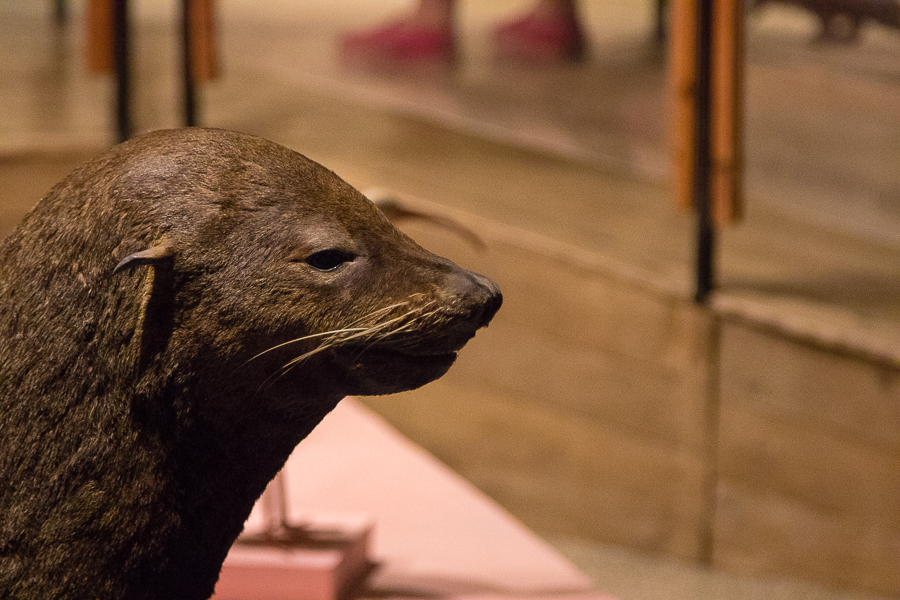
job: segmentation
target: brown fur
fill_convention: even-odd
[[[199,599],[211,595],[223,559],[256,499],[295,447],[345,395],[385,394],[415,388],[444,374],[460,349],[496,313],[502,299],[494,283],[423,250],[395,228],[373,204],[331,172],[296,153],[265,140],[225,131],[193,129],[155,132],[122,144],[82,167],[55,186],[0,248],[0,598]]]

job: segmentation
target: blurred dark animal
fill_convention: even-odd
[[[771,3],[779,3],[801,7],[815,14],[821,21],[820,39],[845,43],[857,41],[860,27],[867,22],[872,22],[900,30],[900,0],[756,0],[753,7],[758,7]]]

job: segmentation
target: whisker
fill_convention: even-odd
[[[342,344],[360,338],[370,336],[381,331],[386,328],[411,316],[429,306],[433,302],[409,311],[397,317],[376,324],[368,328],[362,329],[349,336],[345,336],[329,341],[333,341]],[[315,354],[328,349],[338,344],[334,343],[326,343],[313,350],[295,358],[288,362],[284,367],[291,367],[298,363],[303,361]],[[413,320],[394,330],[389,331],[386,335],[392,335],[396,332],[404,330],[411,326],[419,316],[416,316]],[[378,340],[372,339],[373,344]]]
[[[395,329],[389,331],[383,336],[379,338],[373,338],[370,340],[368,345],[361,347],[357,356],[361,355],[377,343],[391,336],[404,332],[413,326],[419,321],[440,311],[435,310],[427,313],[416,315],[410,321]],[[434,302],[424,306],[416,310],[422,310]],[[408,316],[413,313],[411,312],[403,316]]]
[[[249,362],[256,359],[265,354],[286,346],[315,338],[352,331],[361,331],[366,328],[345,328],[347,329],[342,329],[323,332],[312,334],[298,338],[276,345],[261,352],[246,361]]]
[[[328,341],[333,341],[343,343],[362,337],[368,336],[381,330],[404,318],[407,314],[402,316],[392,319],[368,328],[361,329],[352,335]],[[313,355],[336,345],[326,343],[302,355],[291,360],[286,366],[289,366],[301,361]]]
[[[252,360],[266,353],[281,347],[312,338],[326,338],[319,346],[292,359],[271,375],[262,383],[258,391],[261,391],[285,375],[302,362],[317,354],[336,346],[361,338],[369,338],[369,344],[360,350],[360,355],[378,342],[388,337],[404,332],[420,321],[439,312],[435,310],[424,312],[427,308],[437,303],[433,300],[423,305],[407,311],[401,315],[379,322],[367,327],[352,327],[373,317],[387,313],[397,308],[410,304],[409,300],[371,311],[353,322],[350,327],[306,336],[277,345],[255,356]],[[405,320],[408,321],[393,329],[388,329],[392,326]],[[425,295],[421,293],[411,294],[410,298]],[[385,329],[389,330],[378,336]]]
[[[248,363],[267,353],[289,345],[320,337],[350,332],[358,332],[366,330],[367,328],[353,326],[367,319],[382,313],[387,312],[399,307],[410,304],[406,301],[375,310],[361,317],[355,321],[347,328],[323,332],[312,334],[298,338],[276,345],[261,352],[246,361]],[[422,294],[414,294],[410,297],[420,295]]]

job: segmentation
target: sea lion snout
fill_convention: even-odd
[[[391,273],[393,285],[379,304],[393,308],[389,311],[374,311],[375,319],[362,322],[373,334],[361,334],[362,345],[355,339],[334,348],[335,359],[344,362],[345,380],[351,387],[348,392],[355,395],[378,395],[411,390],[441,377],[455,361],[459,352],[479,331],[490,323],[502,304],[502,295],[497,284],[485,276],[464,269],[447,260],[431,255],[423,259],[420,253],[429,254],[417,246],[411,263],[415,268],[398,268]]]
[[[487,326],[499,309],[503,299],[499,286],[487,277],[472,271],[459,268],[448,279],[447,287],[443,291],[444,300],[452,305],[456,303],[460,304],[470,322],[476,330]]]

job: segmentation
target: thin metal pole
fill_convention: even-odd
[[[196,126],[196,99],[194,71],[193,39],[191,17],[193,0],[182,0],[182,10],[183,76],[183,94],[184,121],[186,126],[191,127]]]
[[[706,302],[715,285],[715,232],[711,217],[711,143],[711,82],[712,0],[698,0],[696,120],[696,132],[694,205],[697,217],[696,275],[695,302],[700,303]]]
[[[114,65],[116,81],[116,108],[118,141],[122,142],[130,138],[133,133],[133,126],[131,116],[130,63],[130,43],[128,9],[128,0],[114,0],[113,5],[113,43]]]
[[[657,0],[656,7],[656,24],[655,37],[657,42],[661,43],[665,42],[667,35],[667,0]]]
[[[54,0],[54,16],[56,25],[61,27],[67,24],[69,15],[66,0]]]

